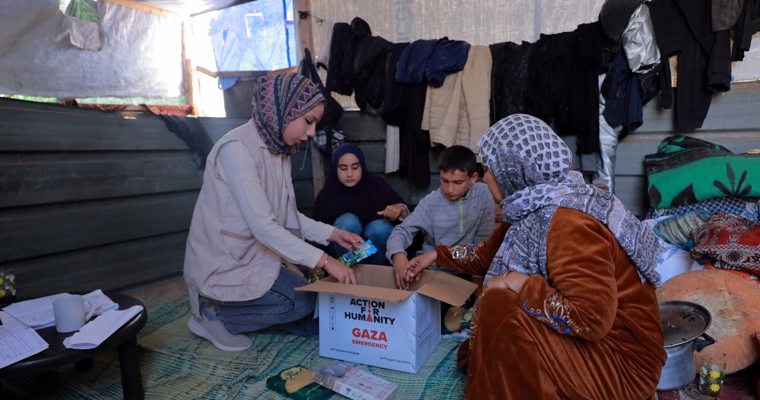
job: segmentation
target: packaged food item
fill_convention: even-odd
[[[389,399],[397,387],[397,384],[388,381],[357,367],[347,363],[341,362],[334,362],[314,372],[314,381],[332,390],[353,400],[384,400]]]
[[[347,266],[352,267],[361,261],[377,252],[377,248],[373,244],[371,240],[368,240],[364,242],[357,248],[344,254],[337,260]],[[321,268],[312,271],[308,280],[313,283],[324,278],[328,274]]]
[[[355,265],[364,259],[376,253],[377,249],[373,244],[371,240],[368,240],[364,242],[357,248],[342,255],[338,260],[345,265],[351,267]]]
[[[276,375],[269,377],[266,382],[266,387],[283,395],[298,400],[324,400],[330,398],[334,393],[329,389],[319,384],[314,381],[314,371],[299,365],[284,369]]]

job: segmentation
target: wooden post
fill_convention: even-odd
[[[297,52],[296,56],[299,61],[302,57],[306,48],[310,49],[312,54],[314,54],[313,48],[312,23],[310,4],[310,0],[294,0],[294,10],[295,28],[297,40]],[[300,16],[305,14],[305,18]]]
[[[191,106],[192,110],[194,116],[198,116],[199,113],[195,97],[195,88],[196,84],[193,64],[193,60],[189,56],[187,46],[187,24],[190,22],[185,18],[183,18],[181,26],[182,32],[181,31],[182,48],[181,46],[183,77],[185,91],[186,103]]]
[[[310,49],[311,53],[314,54],[313,47],[312,26],[312,22],[310,4],[310,0],[294,0],[294,13],[297,48],[297,58],[300,62],[304,54],[304,49]],[[315,198],[323,186],[325,181],[323,160],[321,154],[313,140],[310,144],[312,157],[311,161],[312,169],[312,178]],[[306,15],[302,19],[301,15]]]
[[[128,0],[100,0],[105,2],[115,4],[121,6],[130,8],[145,12],[161,15],[176,15],[178,14],[153,6],[138,1]]]

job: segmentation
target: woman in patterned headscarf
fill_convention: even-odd
[[[655,288],[660,276],[654,271],[657,242],[652,232],[624,207],[614,195],[584,182],[580,174],[571,170],[572,153],[562,140],[541,120],[528,115],[514,114],[501,120],[491,127],[479,141],[480,156],[488,170],[484,178],[495,198],[501,205],[506,224],[497,229],[491,239],[476,246],[437,247],[435,251],[419,256],[411,261],[415,266],[409,280],[417,279],[422,269],[433,263],[485,276],[485,288],[477,303],[469,339],[460,347],[458,365],[467,373],[467,397],[474,399],[645,399],[653,395],[666,357]]]
[[[298,211],[292,182],[290,157],[315,134],[315,126],[324,113],[324,99],[318,87],[306,78],[296,74],[281,74],[261,78],[253,83],[253,114],[249,122],[229,132],[214,145],[207,158],[202,187],[197,200],[186,245],[184,276],[188,286],[192,314],[187,325],[193,333],[210,341],[220,350],[241,351],[251,346],[251,340],[243,334],[271,327],[278,327],[300,335],[317,334],[317,323],[312,317],[315,304],[315,294],[293,290],[308,283],[301,270],[323,268],[342,283],[356,283],[356,277],[352,270],[304,240],[326,244],[332,241],[350,250],[364,241],[360,236],[308,218]]]

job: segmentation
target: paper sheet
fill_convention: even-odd
[[[53,302],[55,299],[69,295],[69,293],[59,293],[53,295],[17,302],[5,307],[4,310],[11,315],[27,326],[36,329],[40,329],[56,325],[53,310]],[[110,310],[117,309],[118,305],[105,295],[100,288],[84,295],[85,300],[89,303],[94,311],[89,314],[93,315],[99,315]]]
[[[111,300],[108,296],[103,293],[101,289],[97,289],[87,294],[83,295],[85,299],[89,304],[92,310],[90,313],[94,316],[100,315],[108,311],[118,309],[118,304]]]
[[[49,347],[48,343],[33,329],[28,327],[5,312],[0,312],[0,319],[4,322],[0,326],[0,369],[5,367],[42,351]]]
[[[143,310],[143,306],[136,305],[124,310],[115,310],[109,311],[97,317],[93,320],[85,324],[78,332],[71,336],[64,339],[63,343],[66,348],[75,349],[91,349],[98,346],[120,328]]]
[[[4,311],[11,315],[30,328],[39,329],[55,325],[55,321],[52,304],[55,299],[69,295],[66,293],[60,293],[43,297],[17,302],[5,307]]]

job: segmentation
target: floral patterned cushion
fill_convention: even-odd
[[[695,245],[691,252],[692,257],[698,260],[705,259],[713,261],[713,265],[718,268],[745,271],[760,276],[760,222],[755,222],[733,215],[719,212],[710,217],[706,223],[698,228],[693,232],[693,238]]]

